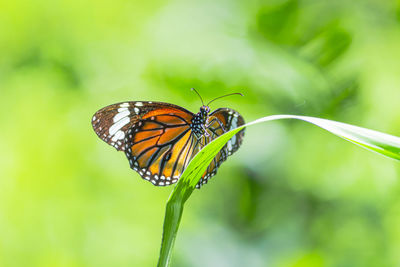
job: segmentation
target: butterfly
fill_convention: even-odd
[[[162,102],[140,101],[121,102],[107,106],[97,111],[92,118],[92,126],[98,137],[119,151],[124,151],[132,169],[139,173],[142,178],[157,186],[164,186],[176,183],[192,158],[206,145],[219,136],[228,131],[244,124],[244,118],[236,111],[229,108],[221,108],[211,111],[208,105],[216,99],[237,93],[230,94],[216,98],[205,105],[199,93],[195,90],[202,102],[199,112],[195,114],[177,105]],[[227,143],[218,153],[207,168],[196,186],[198,188],[207,183],[209,178],[215,175],[219,166],[241,146],[244,135],[244,128],[231,138]]]

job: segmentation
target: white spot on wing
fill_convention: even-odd
[[[234,145],[236,142],[236,134],[231,138],[231,141]]]
[[[136,101],[135,106],[143,106],[143,103],[141,102],[137,102]]]
[[[95,121],[96,120],[96,116],[93,116],[92,121]]]
[[[128,116],[130,114],[129,110],[125,110],[125,111],[118,113],[114,116],[113,121],[116,122],[123,118]]]
[[[229,151],[233,150],[232,149],[232,144],[230,139],[227,143],[228,152]]]
[[[237,117],[233,117],[232,120],[230,129],[238,128],[237,127],[237,121],[238,121]]]
[[[236,116],[232,118],[232,120],[230,129],[238,128],[237,127],[237,123],[238,119]],[[236,143],[236,133],[231,139],[231,143],[232,143],[231,145]],[[230,149],[228,145],[228,150],[229,150],[233,149],[231,147]]]
[[[114,141],[114,142],[118,140],[123,139],[125,136],[124,132],[120,130],[119,131],[118,130],[114,136],[113,135],[112,141]]]
[[[127,117],[124,118],[112,125],[109,129],[109,134],[112,136],[119,130],[124,126],[129,123],[130,119]]]
[[[119,105],[121,106],[119,107],[129,107],[129,103],[123,103]]]
[[[136,114],[139,114],[140,111],[139,108],[135,107],[134,110]]]
[[[129,109],[125,107],[126,108],[120,108],[116,111],[120,112],[123,112]]]

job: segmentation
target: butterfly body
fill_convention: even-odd
[[[190,126],[192,130],[192,131],[199,140],[203,134],[209,135],[208,134],[206,128],[207,128],[207,124],[209,116],[210,108],[206,106],[203,105],[198,113],[193,115],[193,120],[192,118]]]
[[[141,175],[141,177],[155,185],[162,186],[169,185],[177,182],[187,165],[200,149],[225,132],[244,124],[244,120],[237,111],[226,108],[221,108],[211,112],[208,106],[201,106],[199,112],[195,114],[181,107],[168,103],[145,101],[133,101],[114,104],[101,109],[95,113],[92,119],[92,125],[96,133],[100,138],[120,151],[124,151],[130,163],[130,167]],[[244,129],[233,137],[216,156],[208,167],[199,182],[197,188],[206,183],[208,179],[215,174],[219,166],[226,158],[237,150],[241,144],[244,134]]]

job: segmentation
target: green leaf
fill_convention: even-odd
[[[168,266],[179,225],[182,215],[184,204],[192,193],[205,170],[212,160],[227,142],[232,137],[243,128],[259,123],[269,121],[281,119],[295,119],[308,122],[326,130],[344,139],[369,150],[376,152],[393,159],[400,160],[400,138],[395,136],[339,122],[319,118],[303,116],[289,115],[272,115],[254,121],[230,131],[214,140],[202,149],[191,161],[182,175],[172,192],[167,203],[164,224],[162,241],[160,255],[158,265],[160,267]]]

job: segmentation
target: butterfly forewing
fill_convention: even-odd
[[[166,103],[145,101],[131,101],[129,102],[123,102],[107,106],[96,112],[92,118],[92,126],[97,135],[104,141],[118,150],[118,151],[125,150],[125,139],[127,132],[132,126],[134,124],[138,122],[145,116],[151,116],[151,114],[157,110],[162,109],[166,110],[166,112],[175,113],[191,114],[190,112],[178,106]]]

